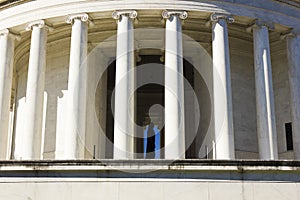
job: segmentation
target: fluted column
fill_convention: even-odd
[[[289,69],[289,81],[290,85],[291,105],[292,122],[293,136],[293,143],[294,157],[296,160],[300,160],[300,34],[298,33],[291,32],[291,33],[287,35],[287,50]]]
[[[66,22],[72,25],[71,39],[70,54],[69,68],[68,87],[68,102],[66,114],[67,116],[67,122],[66,126],[65,133],[64,159],[71,159],[84,158],[85,134],[86,112],[86,104],[87,82],[87,64],[85,61],[87,54],[88,20],[89,16],[84,13],[83,14],[71,15],[66,18]]]
[[[165,159],[181,159],[185,158],[185,134],[184,91],[183,63],[182,33],[182,24],[181,20],[187,19],[187,12],[183,11],[169,11],[165,10],[167,11],[163,11],[162,15],[166,20],[165,43]]]
[[[255,76],[256,98],[257,124],[258,143],[259,149],[259,155],[261,159],[272,160],[278,158],[277,141],[274,100],[271,63],[270,54],[269,35],[268,31],[272,26],[272,24],[266,22],[260,21],[256,21],[252,27],[254,43],[254,66]]]
[[[9,116],[10,106],[12,83],[13,70],[14,48],[14,43],[15,35],[11,33],[8,29],[0,30],[0,160],[9,159],[7,156],[8,146],[8,138]]]
[[[134,87],[134,72],[132,71],[134,68],[134,31],[133,33],[134,25],[133,21],[137,16],[137,12],[133,10],[126,11],[117,11],[113,12],[112,17],[117,20],[118,27],[117,30],[117,41],[116,64],[115,95],[114,124],[114,159],[130,159],[134,158],[134,120],[134,99],[133,95]]]
[[[232,23],[235,21],[231,16],[222,14],[211,14],[212,28],[212,46],[213,68],[213,93],[214,104],[214,121],[216,148],[216,159],[235,159],[234,133],[233,124],[232,95],[231,86],[230,63],[229,45],[228,38],[228,32],[227,23]]]
[[[26,102],[24,128],[23,137],[23,144],[22,159],[40,159],[41,153],[41,133],[42,129],[43,109],[44,85],[45,74],[46,60],[46,51],[47,35],[45,23],[42,19],[28,24],[27,29],[32,31],[31,36],[31,42],[29,59],[28,74],[26,92]]]

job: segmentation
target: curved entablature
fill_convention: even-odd
[[[210,52],[211,44],[211,28],[209,24],[210,12],[203,12],[189,11],[189,16],[183,25],[183,32],[195,40],[202,44],[207,44],[208,52]],[[104,12],[101,19],[94,17],[94,13],[89,14],[93,20],[94,25],[89,27],[89,43],[93,44],[97,44],[104,41],[112,35],[116,34],[116,29],[117,25],[111,17],[111,12]],[[65,22],[66,16],[62,17],[58,17],[45,20],[52,27],[53,31],[49,32],[47,43],[52,46],[54,43],[58,43],[61,41],[69,42],[71,34],[70,26]],[[238,40],[251,43],[252,41],[252,34],[246,30],[256,20],[245,17],[235,16],[235,22],[228,27],[230,32],[229,37]],[[138,10],[139,16],[135,25],[136,29],[149,27],[164,28],[164,24],[162,21],[161,10]],[[21,40],[16,42],[15,62],[18,63],[18,60],[22,58],[26,53],[28,55],[30,44],[30,32],[21,31]],[[270,42],[272,43],[280,40],[280,35],[290,30],[289,28],[276,24],[276,29],[270,33]],[[26,24],[22,25],[22,26],[25,31]],[[238,51],[242,51],[244,49],[238,49]],[[14,31],[14,28],[10,29]]]
[[[91,13],[93,19],[101,19],[106,17],[110,17],[112,9],[113,10],[125,9],[150,10],[150,15],[155,15],[151,10],[156,10],[173,9],[191,11],[227,13],[234,15],[257,19],[263,19],[267,21],[271,21],[277,24],[281,24],[290,28],[300,29],[299,21],[300,15],[299,9],[296,5],[292,6],[288,6],[280,1],[274,1],[270,0],[266,1],[253,1],[249,2],[245,1],[236,1],[233,3],[230,1],[221,0],[217,1],[205,1],[201,0],[195,1],[181,1],[177,0],[159,1],[155,2],[150,0],[141,2],[136,0],[128,1],[82,1],[78,0],[76,1],[36,1],[28,2],[5,9],[2,10],[0,14],[0,20],[1,22],[0,29],[14,27],[17,32],[23,31],[22,25],[35,20],[38,15],[40,19],[48,20],[46,19],[72,14],[76,14],[80,12]],[[106,12],[110,15],[105,16]],[[190,17],[194,17],[191,14]]]
[[[188,11],[189,15],[183,27],[184,32],[190,33],[191,37],[198,35],[200,30],[205,33],[210,34],[210,28],[205,26],[209,20],[210,14],[215,12],[222,13],[229,13],[234,16],[236,22],[229,26],[230,36],[247,41],[252,41],[251,34],[247,34],[244,30],[248,28],[257,19],[262,19],[266,21],[274,22],[274,31],[280,34],[285,33],[292,29],[300,30],[300,22],[299,9],[295,0],[294,6],[287,7],[286,3],[280,3],[280,1],[269,1],[249,3],[243,1],[232,3],[228,1],[166,1],[162,2],[144,1],[142,3],[139,1],[126,2],[126,9],[135,9],[139,11],[138,22],[134,28],[150,26],[163,28],[161,13],[164,9],[178,9]],[[99,2],[79,1],[53,1],[49,2],[33,1],[16,1],[11,3],[11,7],[8,8],[4,7],[0,14],[0,29],[9,28],[11,32],[22,35],[22,41],[20,45],[24,46],[28,46],[29,34],[25,29],[26,25],[31,22],[39,19],[43,19],[55,29],[53,33],[49,33],[48,43],[64,37],[68,37],[67,33],[69,28],[65,21],[67,15],[81,12],[85,12],[89,14],[94,23],[99,25],[94,27],[89,27],[89,33],[96,32],[107,31],[111,30],[113,33],[116,29],[116,24],[112,23],[111,12],[114,10],[122,9],[125,2],[119,1],[103,1]],[[194,38],[201,43],[201,38]],[[203,42],[208,42],[206,37]],[[19,48],[16,53],[18,56],[18,50],[25,48]],[[20,46],[17,42],[15,46]],[[105,36],[99,36],[104,38]]]

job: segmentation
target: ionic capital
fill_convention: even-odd
[[[210,19],[212,22],[216,22],[220,20],[221,19],[223,19],[227,21],[227,23],[234,23],[234,17],[228,14],[220,13],[213,13],[212,15],[211,13]]]
[[[300,30],[298,30],[292,29],[288,31],[280,34],[280,39],[282,40],[287,38],[288,37],[293,37],[300,36]]]
[[[137,15],[137,11],[133,10],[116,10],[118,11],[114,11],[112,14],[112,18],[116,20],[121,19],[119,18],[123,15],[130,17],[129,18],[133,19],[137,18],[138,14]]]
[[[52,27],[46,24],[44,20],[38,20],[36,21],[35,21],[28,23],[25,30],[28,31],[32,30],[33,27],[43,28],[47,28],[45,29],[51,31],[54,29]]]
[[[0,30],[0,36],[8,36],[10,32],[8,29],[2,29],[4,30]]]
[[[66,23],[71,24],[73,23],[75,19],[78,19],[82,21],[83,22],[90,22],[91,20],[88,14],[86,13],[81,13],[77,14],[69,15],[66,17]]]
[[[19,42],[20,38],[20,35],[12,32],[8,29],[2,29],[4,30],[0,30],[0,37],[3,36],[9,36],[13,38],[13,39],[17,39]]]
[[[169,19],[172,15],[175,15],[179,16],[180,19],[184,20],[188,17],[188,13],[186,11],[176,10],[164,10],[162,13],[162,17],[165,19]]]
[[[252,32],[253,28],[259,28],[266,27],[270,30],[274,30],[275,28],[274,23],[272,22],[261,20],[257,19],[259,20],[255,20],[253,24],[251,24],[247,29],[246,28],[247,32]]]

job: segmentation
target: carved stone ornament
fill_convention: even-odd
[[[67,16],[65,21],[67,22],[65,23],[72,24],[74,21],[74,19],[79,19],[83,22],[87,22],[90,21],[89,16],[88,14],[84,13],[78,13],[80,14],[69,15]]]
[[[117,10],[119,11],[114,11],[112,14],[112,18],[116,20],[121,19],[119,18],[123,15],[129,16],[129,18],[133,19],[137,18],[137,11],[133,10]]]
[[[162,12],[162,16],[164,19],[168,19],[173,15],[178,15],[180,19],[184,20],[188,17],[188,13],[186,11],[174,10],[165,10]]]
[[[6,36],[11,32],[7,29],[2,29],[4,30],[0,30],[0,36]]]
[[[2,29],[4,30],[0,30],[0,37],[3,36],[9,36],[13,38],[13,39],[17,39],[19,41],[21,39],[20,35],[12,32],[8,29]]]
[[[253,24],[251,24],[247,29],[246,28],[247,32],[252,32],[252,29],[256,27],[260,28],[264,26],[268,28],[270,30],[274,30],[275,28],[274,23],[272,22],[261,20],[258,19],[254,21]]]
[[[35,21],[28,23],[25,30],[28,31],[32,30],[32,27],[37,26],[35,27],[41,28],[45,28],[50,31],[54,30],[53,29],[52,27],[46,24],[44,20],[38,20],[36,21]]]
[[[265,26],[269,28],[270,29],[274,29],[274,24],[272,22],[261,20],[256,20],[254,24],[254,26],[260,27]]]
[[[300,36],[300,30],[291,29],[288,31],[280,34],[280,39],[282,40],[287,38],[288,37],[295,37]]]
[[[221,19],[223,19],[227,21],[229,23],[234,23],[234,17],[228,14],[218,13],[213,13],[210,17],[211,21],[215,22]]]
[[[26,31],[32,30],[32,27],[35,26],[40,27],[38,28],[43,28],[45,25],[45,21],[43,20],[39,20],[35,21],[28,23],[26,27]]]

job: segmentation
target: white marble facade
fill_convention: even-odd
[[[163,102],[165,107],[165,124],[163,145],[164,157],[168,159],[190,158],[235,159],[300,159],[300,135],[298,130],[300,117],[299,86],[300,70],[299,44],[300,16],[299,7],[268,0],[249,6],[247,2],[239,1],[232,3],[225,1],[206,2],[201,0],[197,1],[139,1],[35,1],[0,9],[0,54],[0,138],[0,158],[21,160],[34,159],[87,159],[98,158],[133,159],[139,157],[135,154],[139,145],[133,136],[138,134],[133,122],[139,116],[137,112],[142,108],[137,108],[139,97],[132,96],[135,84],[139,78],[132,70],[139,68],[139,63],[148,56],[161,56],[161,65],[165,67],[164,82],[167,86],[165,91],[155,95],[165,94]],[[117,86],[115,92],[114,108],[115,120],[114,131],[109,127],[112,122],[108,114],[112,104],[107,97],[111,91],[109,86],[114,78]],[[293,129],[293,150],[287,150],[285,123],[291,122]],[[189,91],[184,82],[182,74],[193,83],[192,89],[197,98],[198,104],[186,97]],[[193,65],[192,75],[188,77],[186,60]],[[104,71],[115,60],[115,72]],[[195,142],[190,141],[190,132],[194,133]],[[124,79],[124,73],[133,73]],[[114,136],[114,145],[108,138]],[[132,98],[128,104],[122,100]],[[184,153],[189,148],[190,154]]]

